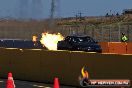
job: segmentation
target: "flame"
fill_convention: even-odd
[[[57,50],[57,45],[58,41],[60,41],[64,39],[64,37],[59,33],[55,34],[51,34],[47,32],[43,33],[42,32],[42,37],[40,41],[41,43],[42,45],[43,43],[43,47],[44,45],[47,49],[52,50]]]
[[[32,35],[32,40],[34,43],[34,47],[36,45],[37,39],[38,37],[34,35],[33,37]]]
[[[35,42],[37,41],[37,36],[33,35],[35,36],[32,36],[32,41]]]
[[[89,76],[88,72],[86,71],[84,71],[84,66],[81,71],[83,78],[88,78]]]

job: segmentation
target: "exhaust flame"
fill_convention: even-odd
[[[42,45],[43,43],[43,46],[50,50],[57,50],[57,45],[58,41],[60,41],[64,39],[64,38],[60,33],[56,34],[51,34],[47,32],[43,33],[42,32],[42,37],[40,41],[41,43]]]
[[[33,37],[32,35],[32,40],[34,43],[34,47],[36,45],[37,39],[38,37],[34,35]]]
[[[32,41],[35,42],[37,41],[37,36],[33,35],[35,36],[32,36]]]

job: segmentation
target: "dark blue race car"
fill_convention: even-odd
[[[101,46],[92,38],[88,36],[67,36],[63,41],[59,41],[57,45],[57,49],[60,50],[69,50],[82,51],[93,52],[97,52],[101,53],[102,51]]]

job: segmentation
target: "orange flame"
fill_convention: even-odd
[[[33,35],[35,36],[32,36],[32,41],[35,42],[37,41],[37,36]]]
[[[60,41],[64,39],[64,38],[60,33],[54,34],[50,34],[47,32],[43,33],[42,32],[42,37],[40,41],[41,43],[42,45],[43,43],[43,47],[44,45],[47,49],[52,50],[57,50],[57,45],[58,41]]]
[[[34,47],[36,45],[37,39],[38,37],[34,35],[33,37],[32,35],[32,40],[34,43]]]
[[[86,71],[84,71],[84,66],[81,71],[83,78],[88,78],[89,76],[88,72]]]

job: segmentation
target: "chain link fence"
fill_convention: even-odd
[[[56,33],[59,32],[65,37],[69,35],[86,35],[90,36],[96,40],[100,42],[119,42],[121,38],[121,34],[124,33],[125,33],[128,38],[130,43],[132,40],[132,24],[125,23],[125,24],[120,22],[120,23],[106,25],[102,24],[98,25],[89,24],[69,25],[59,25],[58,28],[56,28],[52,29],[52,32],[52,33]],[[10,22],[6,21],[8,22],[3,21],[5,22],[0,22],[0,39],[31,39],[33,35],[37,35],[37,36],[41,37],[41,33],[44,32],[51,31],[50,29],[49,31],[46,27],[47,24],[44,24],[44,22]]]
[[[128,39],[129,42],[132,41],[132,25],[128,24],[130,25],[126,25],[119,23],[118,24],[102,25],[86,25],[72,26],[68,25],[70,26],[66,25],[68,26],[61,26],[60,25],[59,30],[63,35],[67,36],[68,35],[86,35],[90,36],[100,42],[120,42],[122,33],[126,33],[124,34],[128,37],[129,41]]]

